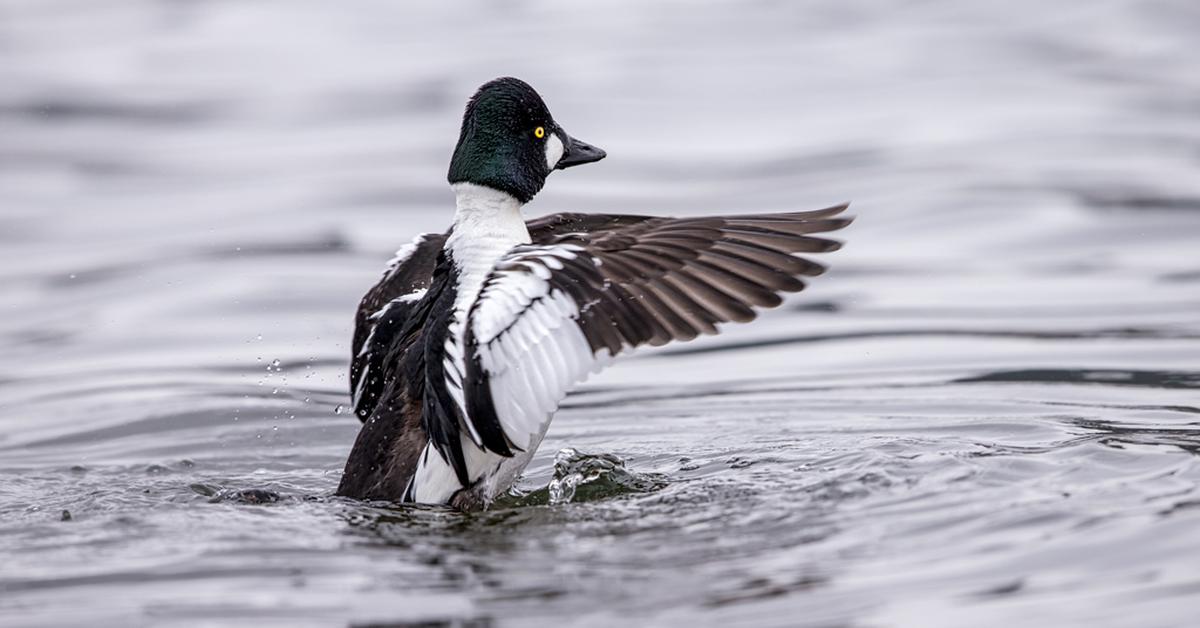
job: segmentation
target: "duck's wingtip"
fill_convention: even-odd
[[[843,214],[850,206],[852,202],[850,201],[844,201],[830,209],[836,209],[833,215],[837,216],[836,220],[840,224],[834,229],[841,229],[849,225],[854,222],[857,216]]]

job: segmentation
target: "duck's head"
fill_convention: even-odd
[[[597,161],[607,156],[603,150],[571,137],[556,123],[539,94],[528,84],[518,79],[506,77],[493,80],[483,85],[467,103],[459,139],[449,167],[448,180],[452,184],[465,182],[502,190],[526,204],[542,188],[548,175],[554,170]]]

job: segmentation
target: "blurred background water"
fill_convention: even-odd
[[[459,625],[986,626],[1190,625],[1200,590],[1200,5],[1185,0],[1073,2],[636,2],[387,2],[108,0],[0,0],[0,597],[0,625]],[[627,359],[569,396],[516,497],[480,516],[356,503],[330,497],[359,424],[343,408],[352,310],[394,249],[418,232],[445,228],[453,202],[443,177],[465,100],[478,84],[504,74],[532,82],[569,132],[609,150],[607,161],[553,176],[529,215],[565,210],[673,214],[811,209],[851,199],[856,220],[827,277],[751,326]]]

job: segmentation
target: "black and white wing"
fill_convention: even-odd
[[[569,387],[606,365],[613,356],[643,344],[658,345],[717,332],[719,323],[751,321],[757,309],[780,305],[782,292],[796,292],[806,287],[802,278],[820,275],[826,267],[796,254],[821,253],[839,249],[840,243],[812,235],[841,229],[851,221],[839,216],[847,205],[807,212],[688,218],[560,215],[529,224],[534,243],[516,247],[496,264],[469,313],[464,337],[465,363],[464,390],[471,436],[482,447],[505,456],[526,448],[539,437]]]
[[[429,287],[437,259],[447,236],[443,234],[426,233],[418,236],[410,243],[398,251],[395,258],[390,262],[381,280],[366,293],[360,302],[356,315],[349,375],[353,409],[356,416],[364,421],[369,417],[384,389],[384,361],[394,340],[418,301]]]

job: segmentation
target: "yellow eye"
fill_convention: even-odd
[[[541,139],[545,137],[545,131],[544,127],[539,126],[534,130],[534,134],[536,138]]]

